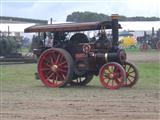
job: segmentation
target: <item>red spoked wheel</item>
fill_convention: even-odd
[[[84,86],[90,82],[92,80],[93,76],[94,75],[89,75],[82,77],[78,77],[75,79],[69,82],[71,83],[68,83],[72,86]]]
[[[125,70],[126,74],[126,79],[124,81],[122,86],[125,87],[131,87],[135,85],[138,80],[139,76],[137,68],[136,69],[135,65],[131,64],[133,63],[125,62],[123,66]]]
[[[150,48],[149,47],[147,43],[142,43],[144,44],[140,45],[140,51],[146,51]]]
[[[156,44],[157,51],[158,50],[160,50],[160,42],[159,40]]]
[[[108,63],[102,66],[102,67],[99,74],[100,80],[103,86],[109,89],[113,89],[112,90],[120,88],[123,83],[124,79],[126,79],[125,71],[123,67],[119,64],[114,62],[109,62],[111,63]]]
[[[58,48],[52,48],[43,52],[39,59],[38,66],[38,73],[41,80],[46,86],[51,87],[58,87],[65,86],[70,79],[72,78],[73,72],[73,60],[69,53],[66,51],[62,49]]]

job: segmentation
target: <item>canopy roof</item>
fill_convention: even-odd
[[[80,31],[95,30],[100,30],[102,27],[106,29],[112,29],[112,25],[111,21],[104,21],[102,22],[92,22],[76,23],[67,23],[55,24],[41,25],[37,25],[29,27],[24,30],[24,32],[69,32]],[[120,28],[121,28],[120,24],[119,27]]]
[[[133,36],[133,34],[128,31],[125,30],[121,32],[120,31],[119,36]]]

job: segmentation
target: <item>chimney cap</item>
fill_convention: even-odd
[[[112,14],[111,17],[113,19],[118,19],[119,17],[119,15],[117,14]]]

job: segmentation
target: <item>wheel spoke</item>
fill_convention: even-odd
[[[63,80],[67,79],[66,78],[66,73],[61,73],[62,79]]]
[[[109,66],[105,69],[109,71],[109,73],[111,73],[113,72],[109,69],[113,67],[112,66]]]
[[[129,74],[130,77],[134,78],[136,77]]]
[[[61,73],[62,75],[63,80],[65,80],[66,77],[65,74]]]
[[[104,75],[107,75],[111,72],[107,69],[104,70]]]
[[[114,80],[112,78],[112,88],[114,84]]]
[[[52,80],[55,80],[56,73],[54,73],[52,77]]]
[[[45,74],[46,78],[48,76],[53,72],[51,71],[50,71]]]
[[[106,77],[108,77],[108,73],[105,73],[104,71],[104,77],[108,78]]]
[[[50,62],[53,66],[54,62],[53,57],[51,55],[50,57]]]
[[[57,74],[57,81],[60,81],[61,78],[58,72]]]
[[[127,74],[131,68],[131,67],[130,65],[127,71]]]
[[[61,55],[59,59],[59,62],[63,62],[64,60],[64,56]],[[66,60],[65,59],[65,61],[66,61]]]
[[[117,78],[115,78],[115,82],[118,86],[119,85],[121,80],[120,80]]]
[[[55,77],[55,81],[58,81],[58,74],[56,72]]]
[[[127,79],[128,79],[130,83],[132,83],[132,79],[131,81],[128,77]]]
[[[113,71],[115,72],[118,72],[120,70],[116,67],[115,66]]]
[[[119,79],[117,77],[115,80],[116,85],[115,86],[119,85],[120,83]]]
[[[61,54],[58,54],[55,64],[57,64],[58,63],[61,56]]]
[[[58,71],[60,71],[64,73],[68,73],[66,72],[68,71],[61,68],[58,68]]]
[[[111,66],[111,73],[113,73],[115,69],[115,66]]]
[[[43,68],[40,70],[45,71],[47,71],[51,69],[49,68]]]
[[[109,83],[111,80],[112,79],[108,79],[106,84],[109,85]]]
[[[52,73],[46,78],[49,79],[50,79],[54,73]]]
[[[128,74],[136,72],[134,70],[130,72],[128,72]]]
[[[51,56],[54,61],[55,62],[57,58],[56,59],[56,54],[52,54]],[[55,51],[54,53],[56,53]]]
[[[60,66],[64,66],[62,65],[67,64],[67,61],[65,61],[57,65]]]
[[[57,79],[53,80],[54,85],[57,85],[57,80],[55,80]]]

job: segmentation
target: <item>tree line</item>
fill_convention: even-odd
[[[76,11],[78,12],[73,12],[73,13],[68,15],[66,19],[67,22],[89,22],[100,21],[104,21],[109,20],[112,18],[108,15],[100,13],[91,12],[85,11],[87,12],[82,12]],[[121,15],[119,17],[119,21],[160,21],[160,18],[158,17],[146,17],[142,16],[128,17]]]
[[[1,23],[9,21],[7,22],[15,22],[19,23],[17,22],[31,23],[43,24],[47,24],[48,21],[46,20],[33,19],[25,18],[14,17],[4,16],[0,16],[0,19]]]

